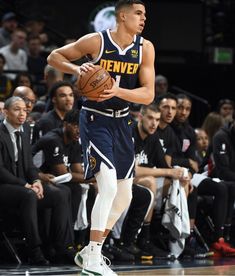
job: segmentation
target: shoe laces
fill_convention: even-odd
[[[109,269],[110,269],[111,262],[106,256],[102,255],[102,262],[101,262],[103,266],[104,266]]]
[[[106,272],[108,275],[114,275],[112,276],[118,275],[110,268],[111,262],[107,257],[102,255],[102,259],[101,264],[104,268],[105,274],[106,276]]]

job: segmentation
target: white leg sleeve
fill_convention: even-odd
[[[112,205],[112,208],[109,215],[107,224],[106,229],[112,229],[112,228],[123,212],[123,211],[129,207],[132,197],[132,188],[133,178],[129,178],[131,179],[126,179],[118,180],[117,189],[117,193]]]
[[[114,169],[110,169],[102,162],[100,166],[100,171],[95,175],[98,187],[98,193],[92,210],[91,217],[91,230],[93,230],[104,231],[106,228],[108,217],[110,213],[111,207],[112,209],[112,204],[117,192],[117,179],[116,170]]]

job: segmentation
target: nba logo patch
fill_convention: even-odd
[[[190,145],[190,140],[188,139],[183,139],[182,152],[186,152]]]

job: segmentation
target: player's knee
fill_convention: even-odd
[[[114,169],[110,169],[103,163],[101,163],[100,170],[96,175],[96,178],[98,186],[98,190],[100,197],[108,197],[112,200],[114,199],[117,193],[117,185],[116,170]]]

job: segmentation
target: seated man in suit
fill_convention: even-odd
[[[48,208],[52,209],[52,214],[50,232],[50,241],[58,254],[66,254],[68,246],[73,243],[72,231],[68,226],[69,203],[68,199],[70,195],[68,191],[59,189],[54,185],[42,185],[38,177],[38,172],[32,161],[31,147],[29,146],[27,137],[23,131],[22,126],[26,119],[26,106],[24,100],[19,97],[14,96],[6,100],[5,105],[5,119],[0,125],[0,173],[1,177],[0,182],[0,208],[11,208],[16,209],[19,213],[24,233],[29,251],[29,260],[30,264],[39,265],[46,265],[49,263],[45,258],[41,250],[41,239],[39,235],[37,213],[38,209]]]

